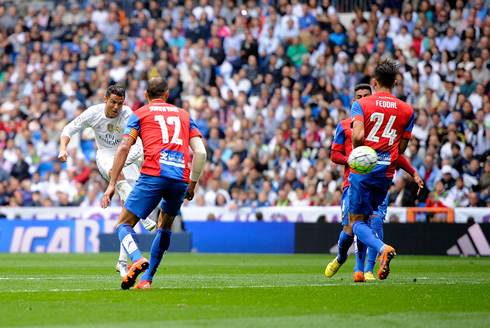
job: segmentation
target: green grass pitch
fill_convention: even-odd
[[[154,281],[152,291],[120,290],[121,278],[113,270],[118,254],[71,254],[57,255],[35,254],[0,254],[0,326],[133,327],[393,327],[490,327],[490,258],[462,258],[397,256],[392,263],[392,271],[387,280],[359,284],[352,281],[354,261],[352,256],[335,277],[327,279],[323,272],[332,255],[281,255],[167,254]]]

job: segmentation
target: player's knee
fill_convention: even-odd
[[[346,233],[350,235],[353,235],[353,233],[352,229],[350,225],[344,225],[343,228]]]
[[[134,227],[139,220],[139,218],[134,214],[130,212],[125,208],[123,206],[123,208],[117,223],[116,226],[116,230],[118,226],[122,224],[127,224],[131,226],[132,227]]]
[[[171,216],[167,214],[162,211],[158,222],[158,228],[160,229],[164,229],[171,230],[172,225],[175,218],[175,216]]]
[[[159,229],[162,229],[171,230],[172,224],[173,226],[173,222],[175,218],[176,217],[170,217],[163,222],[159,223]]]
[[[118,177],[118,181],[126,180],[125,179],[125,177],[123,173],[121,172]]]
[[[364,220],[363,219],[363,215],[361,214],[355,214],[349,213],[349,223],[351,227],[352,225],[352,224],[356,222]]]

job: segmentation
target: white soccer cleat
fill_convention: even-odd
[[[119,272],[122,278],[124,278],[128,273],[129,272],[127,266],[127,262],[125,262],[119,261],[116,266],[116,272]]]
[[[146,219],[141,219],[140,221],[145,229],[148,231],[152,231],[156,226],[157,225],[156,222],[148,218]]]

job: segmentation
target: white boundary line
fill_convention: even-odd
[[[207,286],[185,287],[169,286],[171,287],[162,287],[152,288],[155,290],[166,290],[170,289],[174,290],[181,289],[189,290],[198,289],[215,289],[219,290],[226,289],[265,288],[287,288],[310,287],[335,287],[344,286],[347,284],[337,283],[328,283],[326,284],[316,284],[296,285],[276,286],[272,285],[238,286]],[[93,289],[52,289],[40,290],[42,289],[34,290],[22,290],[0,291],[0,293],[25,293],[48,292],[81,292],[104,291],[111,291],[122,290],[119,288],[95,288]],[[442,284],[446,285],[461,284],[461,281],[452,281],[438,282],[434,281],[430,282],[426,281],[418,285],[433,285]],[[409,284],[417,285],[417,282],[407,281],[405,282],[389,282],[389,285],[411,285]],[[362,284],[351,282],[346,285],[355,286],[373,286],[373,283],[368,283]],[[480,284],[489,283],[486,281],[474,281],[470,282],[462,282],[465,284]],[[441,278],[437,280],[447,280],[447,278]],[[424,277],[416,279],[424,279]]]

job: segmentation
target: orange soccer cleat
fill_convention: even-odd
[[[128,289],[134,286],[135,283],[139,274],[145,271],[149,267],[149,263],[147,259],[143,257],[138,260],[132,263],[129,269],[129,270],[128,274],[124,277],[122,282],[121,287],[124,290]]]
[[[384,252],[382,254],[379,258],[380,268],[378,272],[378,276],[380,280],[383,280],[387,278],[390,272],[390,267],[389,267],[391,260],[395,257],[396,253],[394,248],[386,244]]]
[[[366,282],[363,272],[359,271],[356,271],[353,276],[354,277],[354,281],[357,282]]]
[[[151,289],[151,284],[152,282],[148,280],[142,281],[140,280],[136,285],[134,288],[135,289]]]

